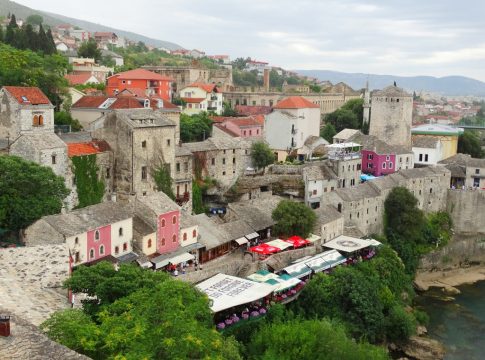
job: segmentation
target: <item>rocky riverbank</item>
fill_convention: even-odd
[[[447,294],[454,295],[459,293],[459,290],[455,287],[466,284],[472,284],[485,279],[485,265],[480,264],[480,265],[445,270],[427,271],[420,271],[416,276],[414,283],[417,290],[422,291],[426,291],[433,287],[442,288]]]

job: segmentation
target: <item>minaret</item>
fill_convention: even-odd
[[[363,123],[364,127],[369,124],[370,118],[370,99],[369,84],[367,79],[366,83],[366,87],[364,93],[363,115]]]

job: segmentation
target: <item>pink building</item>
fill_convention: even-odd
[[[368,150],[362,150],[362,173],[370,174],[376,177],[396,172],[396,154],[380,154],[374,151]]]
[[[158,253],[162,254],[174,251],[179,247],[180,214],[180,210],[177,210],[158,215],[157,236],[157,247]]]
[[[247,117],[217,117],[213,120],[218,128],[235,137],[263,137],[263,131],[264,117],[260,116],[249,116]]]
[[[111,225],[107,225],[87,232],[87,239],[86,246],[87,244],[86,252],[88,255],[88,260],[89,262],[97,260],[107,256],[111,255]]]

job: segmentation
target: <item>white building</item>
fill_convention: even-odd
[[[321,111],[319,106],[299,96],[291,96],[277,103],[274,107],[274,111],[266,116],[265,121],[265,139],[269,145],[278,155],[278,161],[285,160],[286,156],[292,152],[296,151],[297,155],[302,158],[304,157],[302,150],[307,139],[311,136],[319,136]]]
[[[181,99],[186,103],[182,112],[188,115],[197,114],[204,111],[209,111],[214,112],[219,115],[222,114],[223,108],[223,97],[215,84],[193,83],[180,90]]]

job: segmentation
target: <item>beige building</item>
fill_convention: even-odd
[[[344,230],[344,219],[343,215],[339,212],[332,206],[326,205],[315,210],[315,214],[317,215],[317,219],[316,224],[314,230],[314,234],[321,237],[321,243],[323,244],[343,234]]]
[[[205,111],[210,111],[215,113],[218,115],[222,114],[223,108],[223,97],[215,84],[199,83],[193,83],[180,90],[180,98],[186,103],[182,112],[188,115],[193,115]]]
[[[353,187],[360,183],[361,170],[361,145],[356,143],[340,143],[328,145],[327,147],[329,166],[337,176],[337,188]]]
[[[173,179],[175,175],[175,149],[177,145],[175,141],[176,124],[156,111],[145,109],[133,109],[131,110],[116,110],[99,119],[94,126],[93,136],[98,139],[103,139],[109,144],[115,155],[115,164],[113,184],[114,190],[120,198],[137,195],[147,195],[157,191],[153,173],[161,166],[165,166]]]
[[[412,95],[407,93],[402,89],[394,85],[387,87],[381,91],[377,91],[372,94],[370,127],[369,134],[375,136],[379,139],[391,145],[399,145],[411,148],[411,129],[412,123],[413,101]]]
[[[445,167],[451,171],[451,182],[450,186],[460,189],[464,187],[470,189],[474,188],[485,189],[485,159],[481,159],[473,158],[469,155],[465,154],[456,154],[456,155],[439,162],[440,165]]]
[[[183,208],[192,209],[192,187],[193,165],[193,159],[192,154],[186,147],[181,144],[178,144],[175,149],[175,155],[174,184],[174,192],[177,204]]]

